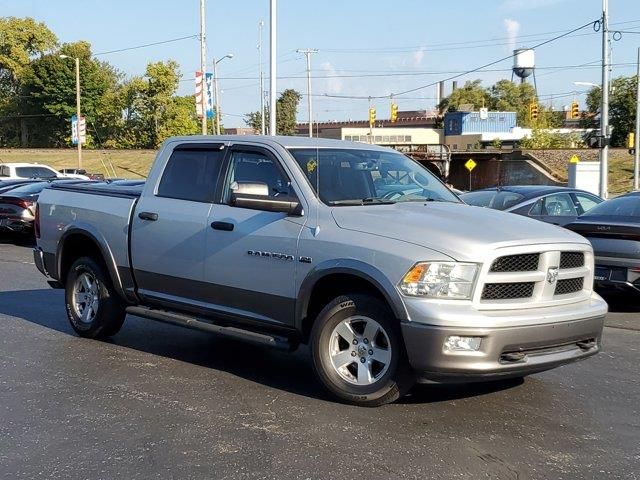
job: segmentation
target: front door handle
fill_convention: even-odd
[[[157,213],[149,212],[140,212],[138,215],[139,218],[143,220],[154,221],[158,220],[158,215]]]
[[[213,229],[225,231],[233,231],[234,227],[233,223],[219,221],[215,221],[210,224]]]

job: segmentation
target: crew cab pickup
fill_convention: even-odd
[[[116,334],[129,314],[289,350],[308,343],[318,380],[338,399],[358,405],[377,406],[400,398],[416,382],[465,382],[521,377],[589,357],[599,351],[607,304],[593,291],[594,257],[589,241],[567,230],[503,212],[466,205],[423,166],[394,150],[360,143],[292,137],[236,136],[173,137],[162,145],[144,187],[100,186],[50,186],[40,196],[37,208],[35,263],[54,286],[64,287],[68,319],[80,337],[99,338]]]

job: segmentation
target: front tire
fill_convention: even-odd
[[[65,291],[65,296],[67,316],[74,331],[81,337],[97,339],[115,335],[122,327],[126,314],[124,306],[114,290],[111,280],[103,267],[93,259],[89,257],[81,257],[73,263],[67,276]]]
[[[328,304],[319,314],[312,329],[310,344],[314,366],[318,377],[331,394],[344,402],[361,406],[374,407],[395,401],[406,393],[415,381],[409,366],[400,330],[397,321],[386,304],[375,297],[361,294],[351,294],[338,297]]]

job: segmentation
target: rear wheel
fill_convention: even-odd
[[[102,338],[114,335],[120,330],[126,316],[125,307],[115,292],[111,281],[104,268],[93,259],[89,257],[82,257],[74,262],[67,276],[65,294],[67,315],[72,327],[79,336],[90,338]]]
[[[320,380],[333,395],[345,402],[362,406],[377,406],[392,402],[403,396],[414,383],[414,379],[409,367],[403,342],[397,321],[385,303],[374,297],[366,295],[356,294],[341,296],[335,299],[322,310],[315,321],[311,337],[311,348],[315,369]]]

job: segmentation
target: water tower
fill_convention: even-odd
[[[525,82],[525,79],[532,75],[533,79],[534,87],[537,90],[535,74],[535,52],[533,49],[525,48],[521,48],[513,51],[513,57],[514,61],[512,71],[512,82],[514,74],[521,79],[521,82]]]

